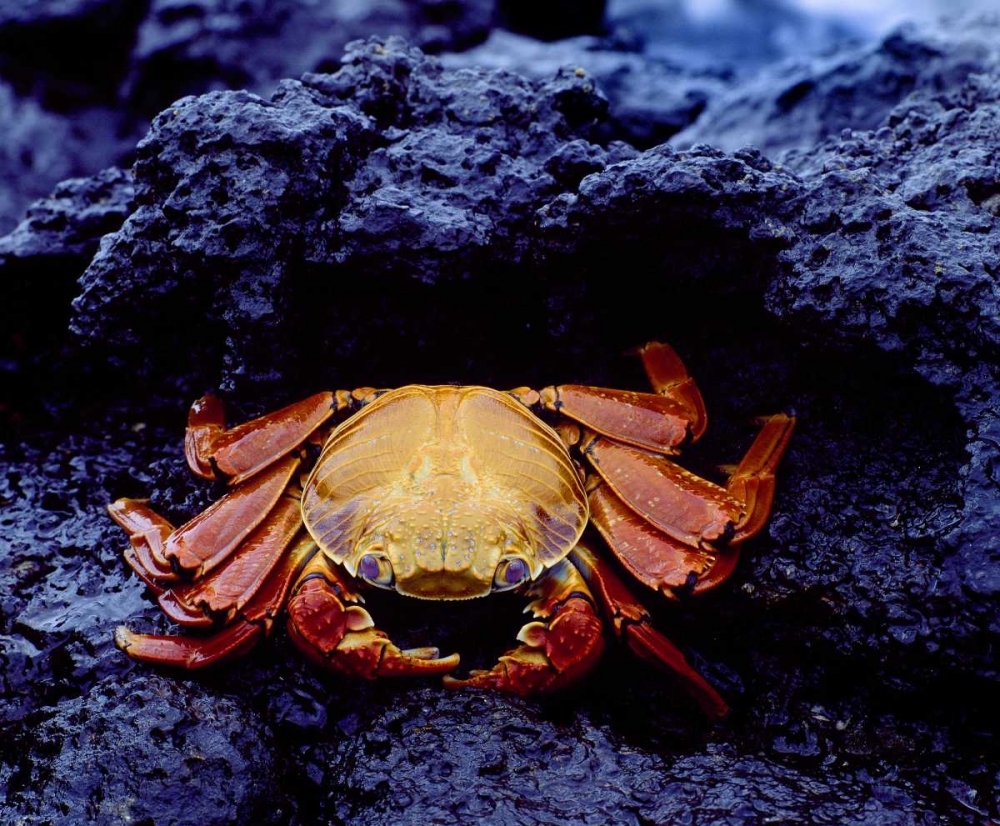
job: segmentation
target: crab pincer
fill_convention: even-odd
[[[423,676],[445,673],[455,668],[460,661],[457,653],[441,659],[438,649],[432,647],[404,650],[398,648],[384,632],[374,627],[374,622],[368,611],[359,604],[361,598],[338,573],[318,557],[304,569],[288,607],[288,627],[290,638],[309,659],[328,670],[348,676],[370,679],[391,676]]]
[[[537,619],[522,626],[517,638],[522,644],[502,655],[493,669],[473,671],[466,680],[446,676],[443,681],[448,688],[476,687],[493,689],[525,696],[551,692],[572,683],[587,673],[598,661],[603,651],[603,624],[597,613],[588,587],[577,570],[565,560],[555,566],[529,587],[526,594],[537,597],[527,608]]]

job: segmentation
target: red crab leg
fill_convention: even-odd
[[[719,550],[714,564],[709,568],[707,572],[700,576],[690,591],[691,594],[699,594],[712,589],[724,582],[733,572],[740,557],[740,546],[731,544],[725,548]]]
[[[127,563],[153,593],[158,596],[164,592],[165,586],[152,577],[148,572],[144,564],[139,557],[134,547],[129,546],[123,553],[123,557]]]
[[[691,586],[695,577],[700,577],[714,566],[717,554],[713,549],[687,545],[675,539],[652,525],[624,504],[600,479],[592,479],[588,485],[591,520],[619,560],[640,582],[673,598],[673,590]]]
[[[773,502],[776,466],[787,448],[795,421],[782,413],[768,418],[724,489],[683,470],[667,460],[596,437],[583,450],[609,485],[589,483],[591,511],[595,524],[622,563],[644,583],[659,590],[693,584],[691,580],[678,582],[679,576],[696,576],[691,593],[699,593],[717,586],[730,575],[738,559],[738,545],[758,532],[765,524]]]
[[[518,388],[511,393],[523,403],[531,406],[539,400],[544,408],[572,418],[596,432],[621,442],[662,454],[676,454],[679,446],[689,439],[693,441],[702,435],[708,422],[701,394],[676,352],[668,344],[650,342],[637,350],[656,393],[646,393],[568,384],[543,388],[538,394],[528,388]]]
[[[460,660],[457,653],[441,659],[437,648],[401,650],[380,630],[374,627],[374,622],[368,611],[359,605],[360,597],[343,576],[321,555],[317,555],[302,571],[288,606],[288,628],[291,639],[310,660],[328,670],[348,676],[374,679],[379,677],[420,676],[444,673],[454,669]]]
[[[237,614],[232,623],[217,633],[204,637],[141,634],[132,633],[126,626],[119,626],[115,633],[116,645],[134,659],[193,669],[236,658],[248,652],[256,643],[270,632],[275,617],[281,609],[289,591],[304,563],[316,553],[316,544],[305,534],[283,557],[255,595]]]
[[[674,401],[681,407],[689,424],[691,441],[697,441],[703,434],[707,426],[707,415],[701,394],[682,361],[674,349],[666,343],[658,342],[650,342],[637,349],[637,353],[641,357],[648,377],[654,389],[657,393]]]
[[[205,396],[194,403],[190,409],[185,437],[185,452],[188,464],[194,474],[213,480],[219,475],[228,479],[230,485],[236,485],[296,448],[334,412],[349,404],[347,393],[323,392],[226,431],[221,400],[212,396]]]
[[[160,595],[159,604],[168,617],[182,625],[195,626],[210,626],[213,622],[213,618],[240,610],[256,593],[302,526],[298,496],[284,495],[263,522],[239,547],[227,561],[209,576],[197,581],[177,585]]]
[[[299,464],[299,458],[289,457],[259,475],[231,491],[204,511],[170,534],[164,545],[164,554],[168,560],[175,560],[182,570],[193,572],[193,577],[198,578],[224,561],[264,519],[277,502],[287,486]]]
[[[656,394],[576,385],[562,385],[543,388],[540,392],[541,403],[547,409],[576,420],[591,429],[619,441],[659,453],[677,454],[677,448],[689,438],[690,423],[685,409],[674,399]]]
[[[720,550],[715,563],[696,583],[692,590],[693,594],[701,593],[717,586],[727,579],[734,569],[739,558],[740,544],[760,531],[766,523],[773,503],[775,484],[775,470],[788,445],[796,420],[784,414],[777,414],[766,419],[762,428],[751,447],[727,482],[727,490],[736,498],[744,502],[744,514],[736,525],[733,536],[726,548]]]
[[[109,505],[107,509],[112,519],[126,531],[130,539],[131,546],[125,553],[126,560],[130,566],[150,587],[159,592],[163,588],[157,582],[170,582],[178,579],[164,553],[166,541],[175,529],[167,520],[150,509],[144,500],[122,498]]]
[[[723,488],[693,474],[665,458],[597,436],[584,442],[583,453],[614,492],[635,512],[648,522],[682,543],[694,546],[723,538],[744,512],[742,504]]]
[[[727,482],[726,488],[729,494],[743,503],[744,513],[736,525],[732,542],[741,542],[753,536],[763,528],[772,507],[776,481],[775,470],[788,445],[796,420],[784,414],[776,414],[765,419],[761,431]]]
[[[447,676],[444,681],[448,688],[475,687],[493,689],[525,696],[550,692],[576,681],[595,665],[603,651],[603,624],[596,611],[590,589],[574,566],[564,560],[551,568],[527,590],[527,594],[536,598],[528,607],[537,619],[522,626],[517,638],[522,644],[501,656],[498,663],[489,671],[473,671],[468,679],[457,679]]]
[[[679,676],[687,690],[707,715],[716,719],[728,713],[728,706],[715,689],[689,664],[681,651],[652,626],[648,613],[607,563],[581,544],[571,553],[571,559],[583,574],[609,619],[617,637],[625,641],[636,654],[656,666]]]

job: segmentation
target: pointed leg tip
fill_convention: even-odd
[[[419,648],[403,649],[402,654],[406,656],[421,659],[432,660],[440,658],[440,650],[436,647],[421,647]]]
[[[133,644],[135,640],[136,635],[127,628],[127,626],[121,625],[116,628],[114,632],[114,640],[116,647],[126,653]]]
[[[391,646],[384,652],[375,675],[381,677],[393,676],[404,677],[446,674],[454,670],[460,664],[460,657],[457,653],[444,657],[439,657],[438,649],[428,647],[403,651]]]
[[[443,685],[447,690],[456,690],[473,687],[484,687],[482,680],[478,679],[483,674],[489,672],[472,671],[468,677],[462,678],[458,678],[454,677],[450,674],[445,674],[442,679]]]
[[[457,652],[442,658],[436,656],[430,659],[440,671],[453,671],[460,663],[460,656]]]

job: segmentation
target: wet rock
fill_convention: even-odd
[[[45,109],[33,100],[18,97],[8,85],[0,81],[0,121],[5,124],[3,139],[0,143],[0,233],[9,233],[22,218],[25,207],[32,201],[49,195],[57,182],[73,177],[95,173],[108,164],[108,159],[121,155],[131,147],[124,144],[116,133],[123,121],[120,115],[107,109],[93,108],[78,112],[71,120]]]
[[[147,822],[174,826],[242,822],[269,824],[287,821],[288,808],[276,786],[275,764],[267,730],[254,713],[236,701],[201,690],[193,683],[178,685],[174,679],[149,675],[131,680],[126,688],[117,677],[98,683],[85,695],[31,721],[30,731],[22,733],[6,800],[0,811],[8,822],[43,822],[53,824]]]
[[[301,365],[328,364],[356,338],[358,325],[386,323],[384,305],[399,298],[441,304],[442,298],[412,285],[450,282],[461,297],[474,273],[500,284],[523,261],[536,210],[550,197],[573,185],[587,172],[635,152],[624,145],[599,146],[586,139],[607,105],[585,76],[563,71],[544,84],[485,69],[451,73],[397,39],[373,40],[351,47],[340,72],[285,82],[270,102],[246,93],[216,93],[183,101],[161,114],[138,149],[135,169],[137,209],[118,232],[108,236],[82,279],[73,328],[92,342],[108,336],[121,355],[144,345],[146,356],[165,352],[149,346],[174,326],[173,319],[193,304],[203,308],[203,329],[175,328],[186,337],[207,337],[226,353],[225,387],[271,384],[295,371],[272,337],[276,334],[289,344],[308,331],[315,356]],[[154,313],[133,314],[156,294]],[[457,332],[472,321],[456,317]],[[531,289],[523,274],[517,281]]]
[[[129,99],[150,116],[182,96],[214,89],[247,89],[269,95],[279,79],[297,77],[306,72],[336,68],[347,42],[375,34],[382,36],[403,35],[427,52],[467,48],[485,39],[493,23],[494,0],[376,0],[348,8],[343,4],[289,0],[249,3],[232,0],[155,0],[139,26],[131,71],[126,81]]]
[[[895,106],[912,92],[954,89],[973,73],[987,71],[997,63],[1000,38],[1000,17],[983,14],[941,25],[905,24],[879,41],[833,51],[829,56],[794,59],[768,67],[727,93],[715,96],[700,119],[673,139],[674,146],[685,147],[704,142],[731,152],[751,144],[777,160],[785,150],[803,150],[783,160],[793,167],[807,161],[814,144],[837,135],[844,129],[873,130],[881,125]]]
[[[997,352],[995,160],[988,150],[998,125],[998,81],[992,74],[905,98],[876,128],[829,139],[789,168],[752,151],[634,149],[604,141],[605,104],[586,76],[566,72],[540,82],[483,70],[448,70],[395,40],[355,46],[341,71],[284,84],[270,101],[242,92],[189,98],[163,113],[138,153],[133,212],[102,244],[82,282],[73,320],[90,364],[121,358],[116,384],[86,384],[46,428],[34,421],[5,437],[0,492],[7,547],[0,548],[0,783],[18,814],[48,812],[44,798],[131,788],[118,771],[80,770],[75,793],[66,777],[99,736],[57,743],[54,730],[128,732],[111,699],[167,689],[197,710],[197,730],[232,745],[219,765],[237,768],[231,797],[221,801],[215,783],[161,807],[161,817],[251,816],[262,793],[277,801],[276,822],[648,821],[759,822],[768,817],[837,823],[984,824],[997,818],[995,598]],[[705,393],[711,428],[679,461],[712,480],[750,444],[756,415],[792,409],[799,418],[768,527],[747,544],[734,576],[710,595],[670,605],[647,594],[654,618],[734,706],[729,720],[710,728],[670,679],[614,646],[589,680],[548,703],[446,691],[433,683],[354,685],[317,672],[296,655],[281,627],[256,654],[210,675],[152,675],[113,649],[109,630],[122,621],[141,630],[170,628],[118,557],[125,540],[100,509],[115,496],[144,496],[177,524],[221,493],[186,473],[180,447],[186,401],[223,381],[234,420],[321,388],[455,381],[506,387],[567,381],[642,389],[643,372],[620,352],[652,337],[670,340]],[[373,614],[402,644],[462,651],[464,668],[491,662],[523,621],[517,599],[434,605],[383,594],[368,601]],[[157,800],[186,769],[152,737],[121,737],[132,764],[144,767]],[[33,725],[45,734],[44,750],[23,745]],[[151,711],[173,716],[176,707],[150,698]],[[247,742],[270,761],[248,763]]]
[[[483,45],[459,53],[442,55],[442,63],[451,68],[481,66],[512,71],[527,77],[547,80],[561,68],[583,69],[609,101],[609,120],[602,126],[608,138],[624,140],[640,148],[656,146],[697,120],[710,98],[723,92],[730,84],[732,77],[725,69],[692,70],[669,56],[648,56],[631,44],[617,38],[578,37],[547,44],[497,28]]]
[[[144,4],[117,0],[60,0],[34,3],[0,4],[0,121],[8,125],[0,145],[0,233],[10,231],[31,202],[48,194],[56,183],[69,177],[93,175],[108,165],[128,166],[134,145],[146,131],[150,117],[180,97],[215,89],[248,89],[269,95],[281,79],[336,67],[347,42],[373,33],[405,35],[428,51],[466,48],[484,40],[493,24],[494,0],[380,0],[347,8],[345,4],[291,0],[249,3],[232,0],[159,0]]]
[[[39,708],[77,694],[97,680],[121,671],[124,665],[109,635],[110,623],[120,622],[143,606],[142,592],[125,586],[119,553],[114,546],[115,530],[107,523],[105,505],[131,488],[136,495],[153,484],[147,470],[132,465],[149,436],[143,420],[105,422],[103,435],[90,433],[36,435],[30,442],[17,439],[15,430],[5,436],[0,457],[0,501],[4,510],[0,519],[4,542],[0,565],[0,718],[6,721],[20,720]],[[69,415],[80,422],[92,415],[92,408],[79,398]],[[151,462],[164,458],[162,450],[145,456]],[[22,426],[38,425],[37,420],[26,416]]]
[[[539,718],[536,709],[484,696],[468,695],[437,709],[435,726],[425,726],[420,702],[408,700],[365,721],[357,740],[340,748],[360,748],[367,755],[362,768],[338,772],[327,787],[331,808],[342,822],[398,823],[402,820],[454,824],[483,819],[502,824],[554,821],[572,823],[613,822],[682,822],[752,824],[770,818],[828,823],[869,824],[874,823],[941,824],[931,804],[907,780],[836,770],[819,775],[767,757],[745,754],[733,746],[709,741],[694,754],[675,754],[672,749],[651,749],[625,741],[577,707],[567,721]],[[326,758],[332,766],[349,764],[345,754],[333,750]]]

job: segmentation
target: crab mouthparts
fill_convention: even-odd
[[[398,593],[417,598],[437,600],[463,600],[488,595],[492,589],[490,580],[483,581],[473,576],[452,571],[428,571],[418,570],[405,579],[397,578],[395,586]]]

